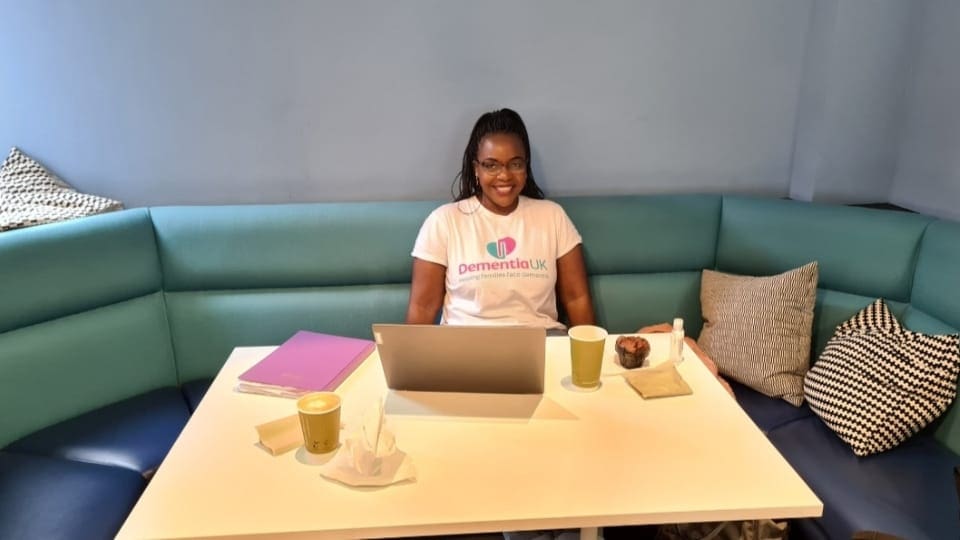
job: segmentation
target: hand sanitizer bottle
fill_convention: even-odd
[[[684,339],[683,318],[675,318],[673,321],[673,325],[670,338],[670,353],[669,360],[675,364],[678,364],[682,362],[682,354]]]

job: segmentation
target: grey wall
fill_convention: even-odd
[[[887,201],[897,160],[900,124],[905,110],[904,94],[909,79],[916,15],[916,4],[899,0],[815,0],[807,43],[804,74],[802,83],[790,191],[791,197],[803,200],[855,203]]]
[[[957,59],[960,45],[960,4],[954,0],[925,2],[919,35],[920,43],[907,100],[907,112],[904,120],[898,165],[891,193],[891,199],[894,203],[926,213],[945,216],[960,220],[960,108],[957,104],[960,93],[960,64]]]
[[[447,198],[472,123],[481,112],[505,105],[521,111],[532,134],[535,173],[549,195],[704,191],[749,193],[846,202],[884,201],[919,181],[935,202],[947,162],[923,179],[903,163],[928,161],[907,148],[929,146],[921,118],[949,107],[941,73],[950,55],[938,49],[955,44],[956,10],[947,3],[926,10],[901,0],[639,0],[584,2],[547,0],[469,2],[448,0],[360,1],[142,0],[0,1],[6,23],[0,39],[0,149],[18,145],[81,190],[116,197],[128,205]],[[926,82],[911,83],[918,56],[926,67]],[[941,92],[944,96],[931,110],[917,103]],[[941,33],[921,43],[916,27]],[[935,21],[937,11],[954,13],[953,23]]]
[[[513,106],[525,116],[533,139],[535,170],[548,194],[678,191],[718,191],[787,194],[809,1],[765,0],[674,2],[442,1],[354,2],[195,0],[154,1],[96,0],[22,2],[0,0],[7,23],[0,35],[0,68],[4,83],[0,100],[0,149],[17,145],[81,189],[119,198],[129,206],[184,203],[447,198],[470,129],[478,114],[499,106]]]

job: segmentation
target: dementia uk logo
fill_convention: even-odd
[[[503,259],[508,255],[513,252],[516,246],[516,241],[510,237],[505,237],[489,243],[486,246],[487,250],[490,254],[498,259]]]
[[[479,272],[521,270],[537,272],[543,272],[547,270],[545,259],[524,259],[518,258],[506,259],[509,255],[515,251],[518,243],[511,237],[505,237],[486,244],[486,249],[489,254],[499,260],[491,262],[461,263],[458,268],[460,276]],[[482,276],[484,277],[546,277],[546,274],[531,274],[526,272],[522,274],[514,273],[501,273]]]

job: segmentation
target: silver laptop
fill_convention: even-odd
[[[544,388],[545,332],[543,328],[508,326],[462,326],[438,325],[373,324],[372,329],[388,387],[394,390],[520,394],[542,394]]]

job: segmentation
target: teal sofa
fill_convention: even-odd
[[[299,328],[369,338],[371,322],[402,322],[409,288],[412,244],[421,222],[439,202],[362,203],[140,208],[0,234],[0,503],[0,538],[97,538],[113,536],[233,347],[278,344]],[[559,198],[584,238],[586,260],[599,323],[613,332],[631,332],[644,325],[683,317],[692,336],[700,331],[699,285],[702,268],[752,275],[772,275],[817,259],[820,269],[812,358],[816,359],[836,325],[881,296],[909,329],[952,334],[960,327],[960,224],[909,213],[734,196],[678,195]],[[951,473],[960,460],[960,406],[956,405],[936,424],[891,452],[858,459],[805,407],[797,408],[733,384],[738,401],[824,502],[824,517],[794,522],[795,535],[808,538],[848,538],[858,530],[877,530],[907,538],[960,538],[960,513]]]

